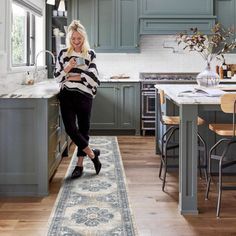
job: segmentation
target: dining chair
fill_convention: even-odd
[[[226,93],[221,98],[221,110],[225,113],[232,114],[232,123],[228,124],[212,123],[209,124],[209,129],[216,133],[218,135],[223,137],[212,146],[209,152],[208,176],[208,180],[206,192],[205,197],[207,201],[209,196],[209,192],[212,178],[212,162],[213,160],[218,162],[218,193],[217,208],[216,215],[218,219],[220,216],[221,204],[222,190],[236,190],[236,186],[223,186],[223,176],[222,169],[232,166],[236,164],[236,157],[231,155],[229,151],[231,150],[232,145],[236,143],[236,128],[235,124],[236,102],[236,94],[230,93]]]
[[[173,150],[177,148],[179,148],[179,143],[174,141],[173,142],[173,138],[176,133],[179,129],[180,121],[180,117],[178,116],[173,116],[165,115],[162,108],[166,101],[165,97],[164,92],[163,90],[159,89],[157,95],[157,110],[160,121],[162,125],[166,127],[166,131],[164,133],[161,138],[161,160],[159,172],[159,178],[163,180],[162,185],[162,191],[164,191],[166,182],[166,175],[168,168],[176,168],[177,166],[178,165],[169,164],[168,158],[169,159],[173,157],[169,156],[168,155],[168,151]],[[207,182],[207,148],[206,144],[204,140],[199,133],[197,134],[198,138],[198,149],[199,153],[198,158],[198,168],[200,173],[200,177],[202,177],[202,168],[204,171],[204,175]],[[197,125],[202,125],[205,123],[203,119],[199,117],[198,116]],[[164,169],[164,173],[162,178],[162,169]],[[203,152],[203,157],[201,157],[200,152]]]

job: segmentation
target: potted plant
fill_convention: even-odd
[[[212,33],[208,35],[203,34],[196,28],[191,28],[190,33],[182,32],[177,35],[177,39],[178,45],[184,44],[183,48],[184,50],[188,49],[190,51],[195,51],[199,53],[203,58],[206,62],[206,69],[200,73],[197,77],[197,81],[199,86],[209,87],[219,85],[219,75],[215,72],[211,70],[211,64],[212,60],[216,58],[224,60],[224,54],[233,50],[236,48],[236,42],[232,39],[233,33],[233,29],[224,29],[219,22],[215,25],[214,25],[211,31]]]

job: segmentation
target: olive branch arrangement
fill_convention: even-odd
[[[189,51],[195,51],[197,52],[208,62],[215,58],[220,59],[220,57],[224,60],[224,54],[233,50],[236,48],[236,42],[234,39],[232,40],[233,33],[233,29],[224,29],[219,22],[213,26],[213,27],[211,31],[212,33],[208,35],[205,35],[199,31],[198,30],[197,28],[191,28],[190,31],[189,35],[186,31],[178,34],[176,39],[179,46],[182,42],[184,45],[183,49],[189,49]]]

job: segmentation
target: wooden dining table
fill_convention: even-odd
[[[210,96],[205,93],[200,94],[196,94],[189,92],[185,93],[185,91],[194,91],[199,88],[195,85],[184,84],[178,85],[158,84],[154,86],[156,87],[156,94],[160,89],[164,91],[166,99],[169,99],[179,107],[180,124],[179,131],[180,129],[179,136],[179,209],[180,213],[184,215],[186,214],[195,215],[199,213],[197,195],[197,186],[198,148],[197,129],[198,131],[197,122],[197,118],[200,110],[203,111],[220,111],[220,101],[221,91],[225,90],[225,92],[236,92],[236,88],[235,84],[229,85],[225,85],[219,86],[216,90],[214,96]],[[219,94],[216,93],[219,88]],[[157,111],[156,113],[156,120],[157,118]],[[157,95],[156,98],[157,101]]]

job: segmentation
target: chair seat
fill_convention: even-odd
[[[209,124],[209,129],[216,133],[217,134],[223,136],[233,136],[233,125],[231,124]]]
[[[178,116],[164,116],[162,117],[165,125],[179,125],[180,123],[180,117]]]
[[[180,117],[178,116],[162,116],[163,120],[165,125],[179,125],[180,123]],[[202,118],[198,117],[197,124],[198,125],[202,125],[204,124],[204,120]]]

